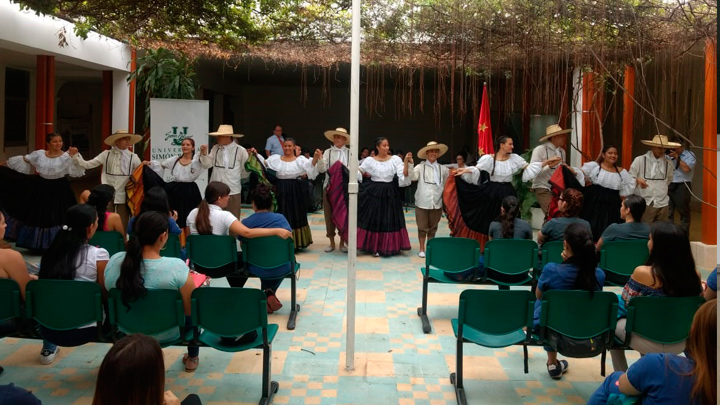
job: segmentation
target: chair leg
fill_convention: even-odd
[[[524,373],[527,374],[529,373],[529,368],[528,361],[529,363],[528,354],[528,349],[527,345],[524,344],[523,346],[524,364]]]
[[[300,305],[297,304],[296,299],[296,279],[293,274],[291,277],[291,311],[288,319],[287,326],[287,330],[294,330],[295,328],[297,315],[300,309]]]
[[[430,333],[431,329],[430,323],[427,314],[427,307],[428,285],[428,280],[425,275],[423,279],[422,298],[422,306],[417,309],[417,314],[421,317],[422,327],[424,334]]]
[[[463,382],[463,343],[460,337],[457,340],[456,368],[456,373],[450,373],[450,380],[453,385],[455,389],[458,405],[466,405],[467,401],[464,389]]]
[[[606,373],[606,356],[607,350],[603,350],[602,354],[601,355],[601,376],[604,377],[605,377]]]
[[[271,359],[272,343],[270,343],[263,347],[263,364],[262,387],[262,396],[259,402],[259,405],[266,405],[271,404],[275,393],[279,390],[279,385],[276,381],[271,381]]]

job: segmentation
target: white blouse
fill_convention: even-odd
[[[371,181],[388,183],[393,181],[394,176],[397,175],[400,187],[405,187],[411,185],[411,180],[410,176],[406,177],[403,175],[404,163],[398,156],[393,156],[389,159],[381,162],[371,157],[365,158],[359,168],[360,172],[370,174]],[[413,166],[409,164],[408,171],[408,175],[413,170]]]
[[[587,178],[594,184],[610,189],[619,191],[621,196],[628,196],[633,193],[636,185],[636,181],[629,174],[625,169],[621,170],[619,173],[615,171],[608,171],[602,168],[601,165],[594,161],[586,162],[582,167],[582,170]]]
[[[176,156],[166,159],[161,162],[156,160],[150,162],[150,168],[162,177],[164,169],[170,170],[170,181],[187,183],[195,181],[202,173],[204,169],[199,160],[199,156],[196,154],[189,165],[184,165],[177,161],[181,156]]]
[[[42,177],[46,179],[57,179],[69,175],[72,177],[79,177],[85,175],[85,170],[73,164],[71,157],[66,152],[59,156],[51,158],[47,157],[45,150],[37,150],[24,156],[17,156],[9,158],[7,162],[8,167],[18,172],[26,174],[33,174],[36,172]]]
[[[286,162],[281,159],[281,155],[273,154],[264,162],[267,168],[275,171],[275,176],[279,179],[295,179],[306,174],[310,180],[315,179],[318,175],[317,165],[312,165],[312,160],[308,159],[303,156],[298,156],[293,162]]]
[[[522,179],[523,182],[529,181],[535,178],[542,168],[542,162],[536,162],[528,164],[522,157],[516,154],[511,154],[507,160],[501,161],[495,161],[493,154],[485,154],[479,160],[475,167],[468,167],[471,171],[460,176],[465,182],[476,184],[480,176],[480,171],[484,171],[490,173],[490,181],[494,182],[507,183],[511,182],[514,174],[520,170],[524,169]],[[493,172],[493,161],[495,166]]]

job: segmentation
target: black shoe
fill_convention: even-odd
[[[569,363],[565,360],[560,360],[555,364],[551,365],[547,365],[547,370],[551,378],[557,380],[561,379],[563,374],[569,367]]]

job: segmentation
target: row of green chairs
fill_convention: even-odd
[[[538,335],[532,334],[535,296],[531,291],[466,290],[461,293],[459,301],[458,318],[451,321],[457,341],[456,371],[449,376],[455,388],[458,404],[467,404],[463,380],[463,343],[471,343],[490,348],[499,348],[515,345],[523,345],[524,371],[528,374],[528,346],[545,345],[552,332],[575,339],[589,339],[601,336],[602,348],[628,350],[633,334],[637,335],[658,343],[673,344],[687,339],[694,314],[704,301],[702,297],[669,298],[665,297],[638,297],[631,300],[628,306],[625,341],[621,342],[615,338],[618,304],[617,296],[609,292],[595,292],[591,295],[588,291],[552,290],[543,293]],[[606,350],[601,351],[601,375],[605,375]]]
[[[191,321],[188,326],[180,292],[176,290],[148,290],[146,295],[126,306],[122,301],[121,290],[111,289],[108,294],[108,319],[111,333],[105,335],[102,328],[104,315],[101,287],[96,283],[62,280],[33,280],[28,283],[26,289],[25,312],[20,311],[21,304],[19,286],[11,279],[0,279],[0,321],[14,320],[18,326],[31,320],[46,328],[60,331],[69,330],[95,323],[98,331],[97,342],[113,342],[125,335],[135,333],[150,335],[169,335],[159,342],[163,347],[174,345],[193,345],[210,347],[227,352],[239,352],[251,349],[262,349],[263,355],[262,391],[260,404],[269,404],[279,387],[278,383],[271,380],[271,358],[272,342],[278,330],[277,324],[267,324],[266,295],[258,289],[205,287],[194,290],[191,299]],[[259,334],[254,341],[241,344],[233,344],[227,338],[236,338],[255,331]],[[25,332],[16,334],[20,337],[37,338],[42,336]]]
[[[110,256],[125,251],[125,241],[121,233],[114,231],[96,231],[92,238],[90,239],[89,244],[95,246],[101,247],[107,250]],[[181,258],[181,247],[179,235],[173,234],[169,234],[167,243],[160,253],[162,257],[170,257]]]

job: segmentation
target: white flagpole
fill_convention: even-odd
[[[357,236],[357,209],[358,185],[357,181],[358,163],[359,117],[360,64],[360,0],[352,0],[352,37],[351,60],[351,78],[350,131],[349,178],[348,190],[349,194],[348,229],[348,252],[346,334],[346,370],[350,371],[354,369],[355,337],[356,282]]]

